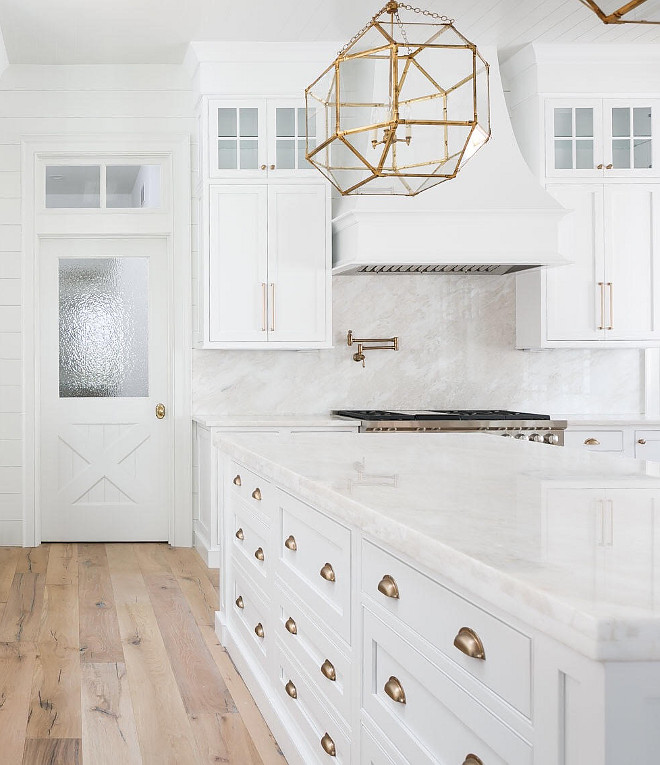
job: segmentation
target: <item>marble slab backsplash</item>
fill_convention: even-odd
[[[236,351],[196,350],[193,354],[193,410],[199,414],[316,414],[339,408],[497,408],[544,413],[576,414],[639,413],[643,411],[643,351],[635,349],[611,350],[548,350],[537,352],[515,350],[515,276],[355,275],[333,278],[333,349],[318,351]],[[353,350],[346,345],[346,332],[350,328],[360,337],[399,335],[400,351],[374,351],[366,353],[366,368],[352,360]]]

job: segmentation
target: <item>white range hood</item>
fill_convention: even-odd
[[[558,223],[567,212],[542,188],[529,169],[518,149],[506,107],[500,77],[496,48],[479,49],[490,64],[491,120],[493,137],[455,178],[415,197],[377,196],[360,196],[336,197],[333,202],[333,223],[334,273],[401,273],[418,272],[503,274],[543,266],[562,265],[568,263],[558,252]]]

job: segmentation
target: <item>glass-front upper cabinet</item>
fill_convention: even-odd
[[[660,158],[655,157],[655,146],[659,133],[657,125],[660,118],[660,101],[653,99],[642,100],[586,99],[571,99],[559,101],[551,100],[546,103],[546,175],[550,177],[645,177],[660,176]]]

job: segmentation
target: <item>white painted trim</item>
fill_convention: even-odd
[[[35,216],[36,188],[35,170],[40,156],[52,153],[58,155],[87,153],[149,156],[155,154],[166,155],[171,165],[173,203],[167,235],[170,270],[169,288],[171,345],[172,397],[170,412],[173,419],[174,464],[172,474],[172,504],[169,523],[169,542],[176,546],[192,547],[191,390],[192,353],[190,340],[192,308],[190,298],[191,291],[190,180],[190,135],[154,135],[130,134],[112,138],[101,134],[80,136],[73,139],[67,136],[43,136],[25,139],[21,143],[22,197],[22,245],[24,265],[22,285],[23,311],[22,343],[23,359],[24,464],[23,505],[23,546],[35,546],[41,543],[41,518],[37,486],[39,471],[39,403],[40,399],[38,349],[38,269],[35,264],[36,250]]]

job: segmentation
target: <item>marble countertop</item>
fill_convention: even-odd
[[[569,428],[588,427],[640,427],[652,429],[660,426],[660,415],[628,414],[615,414],[597,415],[593,414],[573,415],[559,414],[561,415],[552,415],[552,419],[556,419],[567,420]]]
[[[205,427],[242,428],[290,428],[302,427],[309,428],[317,427],[322,428],[343,428],[360,425],[358,421],[327,414],[311,415],[225,415],[212,414],[208,415],[194,415],[192,419]]]
[[[332,433],[320,435],[262,436],[216,434],[215,441],[229,455],[342,522],[351,525],[455,585],[592,658],[618,660],[660,660],[660,464],[506,439],[486,434],[397,435]]]

